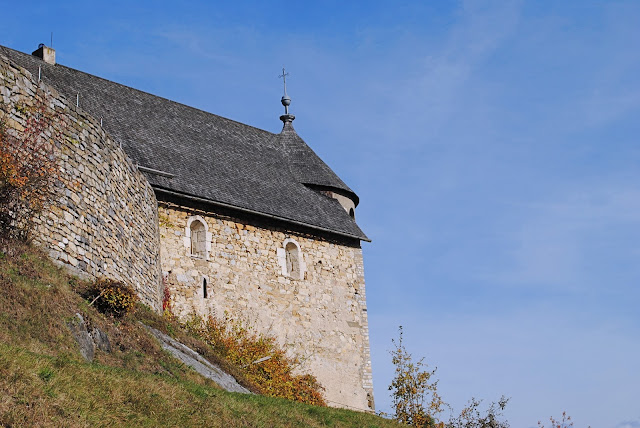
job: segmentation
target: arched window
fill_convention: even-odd
[[[285,247],[285,256],[287,273],[291,278],[296,279],[300,279],[300,257],[298,247],[292,242],[288,242]]]
[[[207,225],[204,219],[199,216],[193,216],[188,219],[186,228],[185,229],[185,236],[184,243],[189,254],[195,257],[206,259],[208,259],[209,253],[211,249],[211,235],[208,231]]]
[[[349,214],[351,218],[355,218],[355,212],[353,208],[350,208],[349,210]]]
[[[298,243],[293,238],[286,238],[282,247],[277,249],[278,262],[281,268],[282,275],[298,280],[305,278],[305,274],[306,266],[302,252]]]
[[[206,257],[206,231],[203,223],[197,220],[191,224],[191,254],[195,256],[202,257]]]
[[[207,279],[205,278],[203,278],[203,298],[206,299],[208,298],[207,281]]]

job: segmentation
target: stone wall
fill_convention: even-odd
[[[93,278],[103,276],[122,281],[133,286],[145,303],[157,309],[160,305],[159,237],[156,198],[149,183],[118,145],[103,130],[98,121],[65,99],[52,88],[37,82],[29,72],[12,64],[4,57],[0,55],[0,116],[10,129],[23,130],[27,113],[39,100],[59,112],[60,120],[54,125],[64,133],[61,140],[55,142],[58,162],[62,177],[54,205],[36,221],[39,230],[33,234],[35,242],[47,249],[52,259],[77,273]]]
[[[294,234],[277,228],[255,227],[256,223],[190,209],[172,203],[160,201],[159,213],[162,269],[171,292],[175,314],[184,317],[191,313],[221,317],[227,314],[257,327],[259,331],[270,334],[304,361],[301,371],[313,373],[326,389],[325,396],[330,405],[365,410],[374,409],[362,252],[361,248]],[[193,243],[190,230],[199,222],[204,223],[205,231],[198,224],[193,240],[206,239],[206,245]],[[297,258],[286,257],[285,246],[298,250]],[[297,263],[295,275],[289,273],[287,263]]]

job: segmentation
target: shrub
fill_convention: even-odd
[[[31,230],[33,217],[44,209],[53,200],[55,184],[61,177],[54,154],[54,143],[61,138],[64,126],[59,114],[46,106],[44,95],[34,107],[16,107],[17,111],[26,116],[24,130],[8,129],[5,121],[0,118],[0,232],[7,236],[25,239]]]
[[[186,329],[201,339],[214,349],[214,351],[242,370],[247,378],[258,386],[261,393],[268,396],[279,397],[314,405],[327,406],[321,394],[324,389],[312,374],[293,374],[294,368],[301,363],[297,358],[288,357],[285,351],[277,345],[275,338],[256,333],[239,321],[228,318],[220,319],[210,317],[205,320],[197,316],[193,316],[190,320],[183,324]]]
[[[100,312],[117,317],[121,317],[133,311],[138,298],[134,290],[130,287],[120,282],[102,278],[90,285],[85,294],[85,296]]]
[[[504,410],[510,398],[503,396],[497,402],[493,402],[484,410],[481,409],[481,401],[472,397],[465,408],[456,416],[452,416],[446,426],[446,428],[509,428],[509,424],[506,420],[502,420]]]
[[[171,292],[167,284],[166,285],[166,280],[163,276],[162,285],[163,283],[163,294],[162,307],[164,315],[169,318],[173,318],[174,316],[172,311],[173,309]]]
[[[549,417],[551,423],[550,428],[570,428],[574,426],[571,416],[567,415],[566,411],[562,413],[562,419],[556,419],[553,417]],[[544,424],[540,421],[538,421],[538,428],[545,428]]]
[[[452,408],[442,400],[437,390],[438,381],[430,379],[435,375],[436,369],[430,371],[423,358],[414,363],[412,356],[406,349],[403,343],[403,328],[399,326],[399,340],[391,339],[395,349],[390,351],[395,369],[395,376],[388,389],[391,391],[392,405],[395,411],[394,418],[398,422],[415,427],[428,428],[509,428],[507,420],[502,420],[504,410],[510,398],[502,396],[498,402],[492,402],[485,410],[481,408],[481,400],[472,398],[467,405],[458,415],[454,414]],[[444,407],[448,407],[451,412],[448,423],[438,419],[437,415],[442,412]]]
[[[395,376],[388,388],[392,393],[392,405],[395,412],[395,419],[401,423],[417,427],[438,427],[436,417],[442,410],[444,403],[438,393],[437,388],[438,381],[430,379],[435,375],[436,369],[430,371],[423,358],[414,363],[411,355],[404,346],[402,325],[399,329],[399,338],[397,342],[392,338],[392,342],[395,348],[391,351],[392,361],[395,367]]]

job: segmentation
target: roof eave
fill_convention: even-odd
[[[335,235],[367,242],[372,242],[366,235],[356,235],[334,230],[311,224],[283,217],[254,210],[205,198],[199,197],[184,193],[175,191],[152,185],[152,186],[155,191],[176,197],[183,198],[197,202],[213,205],[245,213],[270,219],[292,224],[306,228],[316,230]]]

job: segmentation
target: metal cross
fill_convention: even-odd
[[[285,69],[283,65],[282,73],[283,74],[278,76],[279,78],[283,78],[284,86],[284,93],[285,97],[287,95],[286,90],[286,76],[290,75],[287,72],[286,74]]]

